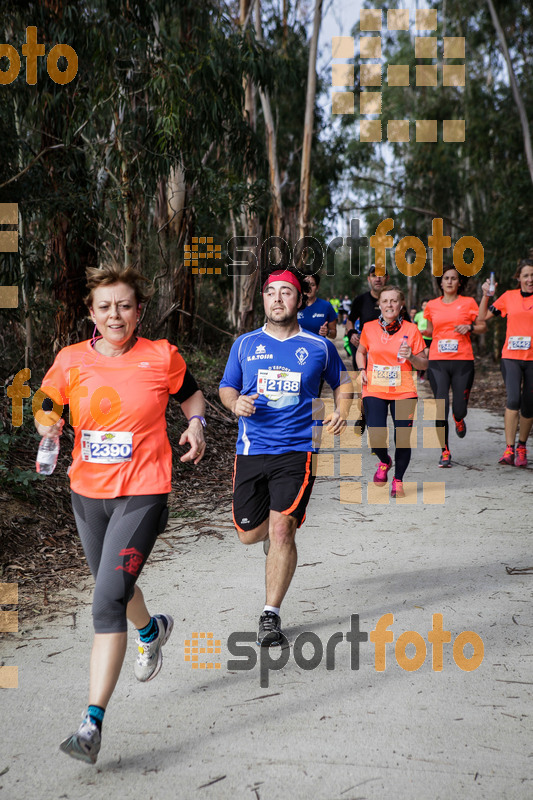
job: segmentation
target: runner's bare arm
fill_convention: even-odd
[[[339,434],[344,430],[353,398],[353,392],[354,388],[351,380],[347,380],[339,385],[333,392],[335,405],[335,411],[327,416],[324,421],[325,431],[335,434]]]
[[[483,296],[480,302],[478,316],[475,322],[476,325],[481,322],[485,322],[493,318],[495,316],[488,310],[489,304],[493,302],[495,298],[494,294],[490,296],[488,293],[490,282],[488,278],[482,285]],[[494,283],[495,290],[498,284]]]
[[[356,364],[360,371],[361,379],[362,382],[365,386],[367,383],[366,367],[367,361],[367,349],[361,344],[359,344],[356,354]]]
[[[203,426],[199,417],[203,417],[205,413],[205,402],[202,392],[199,390],[180,404],[183,412],[189,421],[189,426],[182,434],[179,441],[180,445],[190,444],[190,449],[179,460],[183,462],[193,461],[195,465],[201,460],[205,452],[206,443],[204,437]]]
[[[249,396],[240,394],[237,390],[232,387],[221,387],[219,391],[220,398],[224,406],[237,416],[250,416],[255,413],[255,400],[259,396],[257,393]]]
[[[427,347],[415,355],[411,351],[410,355],[405,354],[405,356],[410,362],[415,369],[422,371],[428,369],[428,349]],[[402,347],[400,347],[399,354],[404,355],[402,352]],[[406,347],[411,350],[407,345]]]

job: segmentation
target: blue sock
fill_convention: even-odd
[[[105,713],[105,709],[99,706],[93,705],[89,705],[88,708],[87,715],[92,723],[96,725],[101,733],[103,719]]]
[[[147,626],[143,628],[138,630],[141,641],[148,643],[154,640],[158,636],[159,632],[159,628],[156,621],[154,617],[151,617],[150,621]]]

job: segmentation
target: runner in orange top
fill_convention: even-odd
[[[387,473],[393,465],[386,446],[387,413],[390,406],[395,430],[395,470],[391,491],[392,497],[403,497],[405,493],[402,481],[411,457],[411,447],[397,446],[398,428],[412,428],[415,413],[417,393],[414,377],[416,369],[424,370],[427,366],[427,349],[416,325],[401,318],[401,310],[405,302],[403,292],[395,286],[387,286],[380,290],[378,301],[381,313],[379,319],[364,323],[356,356],[357,365],[360,370],[363,389],[363,404],[368,427],[371,448],[380,460],[373,480],[376,485],[387,485]]]
[[[70,403],[70,415],[75,434],[72,464],[69,473],[71,489],[85,497],[108,498],[128,495],[169,493],[171,489],[171,450],[166,431],[165,413],[169,395],[177,393],[182,385],[186,370],[186,364],[176,348],[165,340],[153,341],[138,337],[129,351],[113,359],[100,353],[90,341],[84,341],[62,349],[43,379],[42,391],[62,407]]]
[[[40,397],[44,410],[36,412],[36,426],[41,436],[60,436],[64,419],[57,420],[63,404],[69,403],[75,439],[70,475],[74,518],[95,583],[93,602],[94,639],[90,669],[89,703],[87,713],[79,729],[61,743],[60,749],[72,757],[94,764],[100,751],[102,719],[120,673],[127,642],[127,617],[138,629],[138,653],[133,672],[139,681],[148,681],[160,672],[163,648],[174,626],[169,614],[150,615],[136,581],[168,517],[167,501],[171,474],[171,451],[166,432],[165,411],[170,394],[177,398],[190,423],[179,441],[191,447],[180,460],[199,462],[204,452],[204,399],[176,348],[164,340],[155,342],[135,336],[141,305],[150,295],[146,280],[133,269],[88,269],[89,294],[86,300],[92,321],[102,336],[62,349],[44,379]],[[47,416],[54,402],[55,417]]]
[[[483,285],[483,297],[480,304],[479,319],[489,320],[496,316],[505,317],[507,321],[506,340],[502,351],[501,368],[506,387],[507,398],[504,418],[506,441],[506,450],[498,463],[527,467],[527,452],[526,445],[533,423],[533,259],[525,259],[520,262],[514,277],[519,284],[519,289],[508,290],[489,306],[490,288],[488,279]],[[515,438],[519,427],[519,439],[515,454]]]
[[[451,456],[449,448],[449,391],[452,390],[452,406],[457,436],[463,438],[466,434],[466,424],[464,420],[467,413],[468,400],[474,378],[474,356],[470,337],[472,332],[483,333],[486,329],[485,323],[478,321],[478,306],[474,299],[462,294],[468,279],[460,274],[452,265],[444,265],[442,277],[437,279],[443,296],[429,301],[423,313],[428,322],[426,336],[432,336],[429,357],[428,377],[435,399],[444,400],[444,419],[437,419],[436,428],[445,428],[439,467],[451,467]]]

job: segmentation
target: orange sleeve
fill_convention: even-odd
[[[64,405],[68,405],[68,398],[66,390],[68,385],[68,366],[65,362],[65,358],[64,351],[60,351],[56,357],[52,365],[46,373],[43,379],[40,389],[46,396],[51,398],[55,402]]]
[[[471,307],[468,312],[470,318],[473,323],[476,320],[479,313],[479,307],[476,301],[472,298],[471,299]]]
[[[416,355],[422,351],[427,345],[417,327],[415,325],[416,329],[413,333],[411,347],[413,354]]]
[[[363,327],[360,337],[360,344],[361,344],[365,347],[368,352],[369,348],[369,343],[366,328],[366,323]]]
[[[499,297],[492,305],[501,312],[502,317],[505,317],[507,314],[507,292],[503,292],[505,293]]]

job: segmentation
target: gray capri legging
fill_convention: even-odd
[[[119,633],[127,631],[126,607],[133,594],[136,581],[154,545],[158,535],[164,531],[168,519],[167,494],[126,496],[109,499],[88,498],[71,491],[73,510],[78,531],[91,572],[95,579],[95,585],[92,610],[95,633]]]

